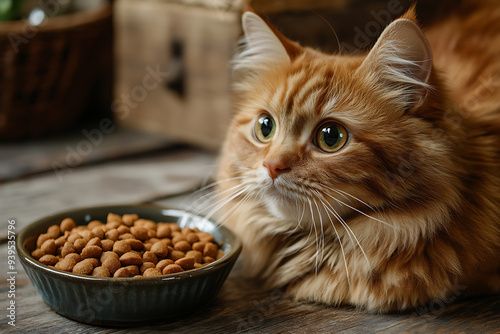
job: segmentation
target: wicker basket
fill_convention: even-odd
[[[103,50],[111,50],[112,18],[112,5],[104,5],[92,10],[53,18],[38,27],[32,27],[25,21],[0,22],[0,139],[16,139],[34,137],[59,132],[73,123],[83,111],[93,86],[102,70]]]

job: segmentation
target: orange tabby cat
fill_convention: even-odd
[[[288,40],[254,13],[246,12],[243,17],[246,46],[235,60],[238,109],[228,133],[220,160],[218,195],[225,212],[221,217],[243,239],[246,271],[249,275],[262,278],[270,288],[286,286],[291,294],[298,299],[334,305],[349,304],[380,312],[409,309],[448,297],[457,285],[466,285],[470,291],[500,292],[500,14],[498,6],[489,8],[486,0],[482,9],[458,11],[423,34],[417,23],[413,9],[387,27],[369,53],[362,56],[328,55]]]

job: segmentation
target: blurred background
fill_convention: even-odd
[[[195,190],[209,179],[217,163],[217,152],[223,141],[232,115],[231,72],[230,60],[236,52],[241,33],[241,14],[248,2],[240,0],[0,0],[0,188],[1,204],[11,216],[22,215],[28,220],[39,216],[40,212],[94,204],[149,200]],[[410,5],[410,0],[252,0],[248,3],[273,23],[287,36],[305,45],[331,52],[355,53],[369,48],[388,23],[405,12]],[[437,13],[433,1],[421,0],[417,11],[424,23]],[[28,202],[35,206],[25,209]]]

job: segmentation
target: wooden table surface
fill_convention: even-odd
[[[239,261],[213,303],[208,307],[177,319],[170,319],[148,326],[129,328],[99,327],[76,322],[55,313],[44,303],[17,260],[15,290],[16,314],[15,328],[7,324],[8,291],[7,272],[7,251],[6,232],[9,219],[15,219],[17,232],[34,220],[52,213],[78,207],[107,204],[151,202],[170,207],[188,208],[194,197],[187,194],[206,181],[214,167],[216,155],[192,149],[176,149],[149,155],[76,167],[61,180],[51,171],[8,181],[0,185],[0,211],[2,215],[0,223],[0,314],[0,331],[30,333],[82,333],[145,332],[168,331],[175,333],[231,333],[242,332],[265,333],[494,333],[500,333],[500,296],[491,296],[462,299],[458,287],[456,299],[445,303],[433,303],[413,312],[402,314],[376,315],[348,307],[328,307],[289,300],[282,290],[266,291],[260,288],[259,283],[242,279]],[[178,193],[185,195],[169,197]]]

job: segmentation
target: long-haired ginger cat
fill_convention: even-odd
[[[332,305],[353,305],[377,312],[405,310],[446,298],[453,293],[455,284],[466,285],[468,290],[497,293],[500,289],[500,8],[489,8],[486,2],[472,13],[458,12],[424,32],[419,27],[413,9],[387,26],[372,49],[366,55],[352,56],[326,54],[290,41],[252,12],[243,13],[243,24],[246,46],[235,60],[237,100],[238,106],[222,152],[218,174],[218,194],[228,225],[243,238],[245,273],[264,280],[269,288],[285,287],[294,298]]]

